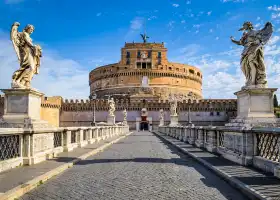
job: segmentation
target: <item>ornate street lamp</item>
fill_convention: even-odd
[[[96,126],[95,117],[95,105],[96,101],[95,101],[97,97],[98,96],[94,93],[90,95],[89,98],[91,101],[92,99],[94,104],[92,105],[94,106],[93,111],[93,122],[91,124],[92,126]]]

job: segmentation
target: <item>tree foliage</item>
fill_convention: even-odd
[[[273,103],[274,101],[274,107],[278,107],[278,102],[276,94],[274,94]]]

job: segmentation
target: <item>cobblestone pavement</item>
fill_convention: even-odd
[[[231,199],[238,200],[247,199],[240,192],[236,190],[223,180],[189,157],[185,155],[178,153],[173,147],[166,144],[150,132],[136,132],[108,148],[103,152],[97,155],[82,161],[64,173],[52,179],[28,193],[20,198],[25,200],[52,199],[72,199],[123,200],[153,200],[158,199],[162,200],[169,199],[174,200],[179,199],[210,200]]]

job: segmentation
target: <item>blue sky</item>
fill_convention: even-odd
[[[89,93],[88,78],[88,72],[98,66],[111,63],[118,62],[120,58],[120,50],[126,42],[141,41],[139,34],[146,30],[151,42],[165,42],[168,52],[169,61],[179,62],[197,66],[202,70],[204,75],[203,84],[203,98],[234,98],[233,93],[241,88],[244,83],[244,79],[239,66],[239,55],[242,48],[230,43],[229,36],[239,38],[241,33],[237,31],[244,21],[251,21],[260,30],[266,21],[270,21],[274,24],[275,32],[271,41],[266,48],[266,58],[268,77],[270,87],[278,87],[280,68],[279,60],[280,46],[280,4],[278,0],[164,0],[153,0],[129,1],[125,0],[111,1],[82,0],[78,1],[66,0],[1,0],[0,8],[0,88],[10,87],[10,78],[14,70],[19,67],[9,39],[9,33],[11,25],[15,20],[21,23],[20,31],[27,24],[33,24],[36,28],[32,36],[33,42],[42,45],[44,55],[41,68],[40,75],[34,77],[33,86],[49,96],[60,95],[66,98],[87,98]]]

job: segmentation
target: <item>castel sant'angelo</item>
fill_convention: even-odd
[[[95,93],[98,98],[105,98],[108,96],[112,96],[115,98],[125,97],[131,99],[162,100],[167,100],[173,97],[179,101],[186,100],[190,98],[195,99],[202,99],[202,73],[198,68],[184,64],[169,62],[167,55],[167,48],[164,47],[164,43],[149,43],[145,42],[141,43],[136,43],[125,43],[125,46],[121,50],[121,58],[119,62],[99,67],[91,71],[89,77],[90,90],[91,94]]]
[[[209,124],[218,125],[224,125],[230,118],[235,116],[237,109],[237,104],[236,99],[203,99],[202,90],[202,82],[203,74],[198,68],[190,65],[170,62],[167,55],[168,50],[165,48],[164,43],[148,43],[146,35],[142,35],[143,42],[131,43],[126,43],[121,50],[120,62],[116,63],[110,64],[93,69],[89,74],[90,97],[94,96],[96,98],[83,100],[64,99],[60,96],[48,97],[44,96],[42,99],[41,110],[41,118],[56,126],[90,126],[94,120],[97,123],[106,122],[109,108],[108,99],[113,97],[115,104],[115,109],[116,123],[122,122],[124,116],[123,111],[127,110],[127,121],[131,129],[136,129],[144,115],[151,126],[155,126],[159,124],[159,113],[162,108],[164,115],[164,120],[167,124],[170,119],[170,101],[176,99],[179,123],[184,125],[191,119],[194,124],[199,125],[205,125]],[[0,97],[0,118],[3,114],[4,108],[4,97]]]

